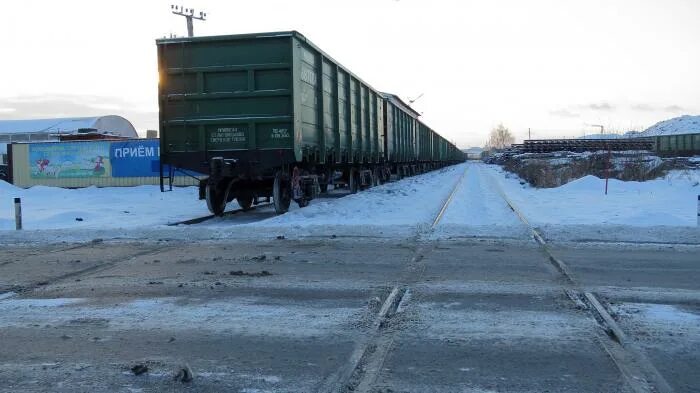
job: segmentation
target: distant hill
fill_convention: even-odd
[[[637,136],[642,137],[666,135],[673,135],[693,133],[700,133],[700,116],[695,116],[686,115],[662,121],[654,125],[637,135]]]
[[[648,137],[666,135],[675,135],[693,133],[700,133],[700,116],[695,116],[686,115],[662,121],[661,121],[641,132],[634,131],[630,131],[624,134],[591,134],[576,138],[578,139],[610,139],[625,138]]]

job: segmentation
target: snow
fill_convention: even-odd
[[[68,189],[42,186],[37,186],[27,189],[19,188],[0,180],[0,230],[15,230],[13,197],[21,197],[23,229],[67,229],[130,228],[165,224],[209,214],[205,204],[198,200],[198,191],[196,187],[174,188],[172,192],[161,193],[158,186],[120,187]]]
[[[487,170],[498,182],[512,201],[517,205],[533,225],[553,224],[558,225],[621,225],[633,227],[666,226],[696,227],[697,198],[700,193],[700,171],[673,171],[664,178],[642,182],[627,182],[611,179],[608,185],[608,195],[604,194],[606,180],[591,176],[586,176],[556,188],[538,189],[522,183],[516,176],[505,176],[503,170],[495,166],[489,166],[483,170]]]
[[[679,323],[696,324],[700,323],[700,315],[684,311],[673,305],[657,304],[647,304],[644,311],[647,318],[657,321],[662,321],[674,323]]]
[[[526,234],[527,229],[509,207],[505,201],[498,193],[497,189],[492,186],[492,180],[484,173],[482,164],[470,164],[468,168],[464,179],[443,217],[438,228],[441,234],[449,234],[456,236],[478,235],[483,236],[511,236],[518,237]]]
[[[645,137],[665,135],[676,135],[683,134],[700,133],[700,116],[695,116],[685,115],[682,116],[662,121],[650,127],[644,131],[636,135],[639,137]]]
[[[469,338],[469,340],[481,340],[485,339],[505,342],[518,341],[524,339],[534,339],[545,340],[551,343],[554,338],[565,339],[575,339],[589,334],[594,322],[575,314],[541,310],[531,311],[491,310],[486,311],[469,309],[471,305],[458,303],[450,304],[426,302],[421,302],[416,307],[420,316],[420,327],[421,337],[440,340]]]
[[[361,309],[344,307],[332,307],[321,304],[267,304],[264,297],[238,297],[231,299],[212,301],[194,298],[160,298],[138,299],[121,302],[91,304],[88,299],[65,298],[47,299],[8,299],[0,302],[0,328],[23,328],[30,325],[72,326],[89,323],[101,323],[114,330],[134,329],[143,330],[161,330],[163,325],[162,321],[167,320],[169,330],[189,330],[196,325],[202,330],[254,336],[294,336],[307,337],[338,333],[347,322],[352,320]]]
[[[389,183],[338,199],[327,201],[314,201],[310,206],[254,224],[260,226],[285,227],[289,226],[302,227],[332,225],[360,226],[378,224],[384,226],[397,226],[406,227],[430,224],[467,165],[461,164],[429,173],[404,179],[398,182]]]
[[[638,329],[645,332],[647,334],[668,336],[670,332],[676,335],[685,335],[697,337],[700,333],[700,316],[697,309],[680,305],[666,304],[638,303],[619,303],[612,306],[615,313],[621,317],[624,323],[634,325]]]
[[[288,214],[276,216],[271,207],[261,207],[253,211],[211,220],[192,226],[167,227],[166,224],[209,214],[195,187],[176,188],[171,192],[161,193],[157,187],[60,189],[45,187],[21,189],[0,181],[0,243],[11,243],[74,241],[88,241],[94,238],[113,239],[123,238],[208,240],[234,238],[261,238],[345,235],[363,237],[406,238],[418,235],[429,238],[478,237],[529,239],[528,229],[511,210],[500,193],[505,193],[533,226],[539,228],[549,240],[584,239],[665,242],[700,243],[700,232],[696,227],[697,201],[700,190],[700,170],[675,171],[663,178],[645,182],[624,182],[610,179],[608,196],[604,194],[605,181],[591,175],[556,188],[536,189],[497,166],[471,162],[453,166],[387,184],[340,198],[318,199],[302,210],[294,205]],[[22,197],[24,231],[14,231],[13,197]],[[429,226],[458,182],[454,197],[434,231]],[[239,207],[233,201],[228,208],[233,209]]]
[[[41,133],[45,134],[64,133],[75,134],[80,129],[88,129],[93,128],[103,132],[110,132],[121,136],[138,138],[138,134],[129,121],[120,116],[108,115],[109,116],[85,117],[41,119],[21,120],[0,120],[0,134],[10,134]]]

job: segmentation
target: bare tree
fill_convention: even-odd
[[[508,128],[506,128],[503,124],[499,124],[499,125],[491,130],[488,142],[487,142],[485,147],[487,150],[496,149],[503,149],[510,146],[514,143],[515,139]]]

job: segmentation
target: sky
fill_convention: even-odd
[[[599,132],[594,123],[616,132],[645,128],[659,121],[684,114],[700,115],[700,22],[700,1],[694,0],[454,0],[294,0],[217,1],[191,0],[179,4],[207,12],[208,21],[195,23],[195,36],[290,30],[298,30],[335,59],[378,90],[395,93],[406,100],[421,96],[413,105],[426,124],[461,147],[484,145],[490,130],[502,122],[519,140],[531,138],[573,137]],[[0,119],[12,119],[119,114],[131,120],[142,135],[146,129],[158,129],[156,39],[173,34],[186,36],[185,18],[170,14],[170,1],[64,1],[6,0],[2,2],[4,18],[0,26]]]

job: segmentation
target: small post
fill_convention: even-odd
[[[608,193],[608,182],[610,174],[611,158],[611,148],[609,144],[608,146],[608,150],[607,161],[606,170],[605,189],[605,195],[609,194]]]
[[[19,197],[15,197],[14,200],[15,214],[16,230],[21,230],[22,228],[21,204],[21,200]]]
[[[698,195],[697,213],[697,226],[700,227],[700,195]]]

